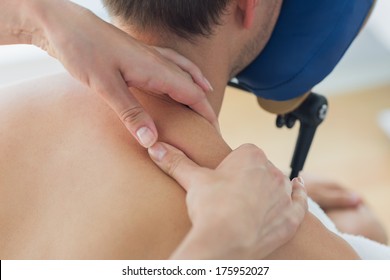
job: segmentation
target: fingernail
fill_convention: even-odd
[[[204,81],[208,87],[211,92],[214,91],[214,90],[210,82],[204,77],[203,76]]]
[[[138,139],[141,144],[146,148],[148,148],[152,146],[156,141],[157,140],[153,132],[147,127],[143,127],[139,129],[138,130],[136,133]]]
[[[161,144],[158,143],[148,149],[148,151],[150,155],[155,161],[160,162],[162,161],[167,152],[166,148]]]
[[[304,181],[302,177],[300,176],[297,178],[299,182],[303,185],[304,185]]]

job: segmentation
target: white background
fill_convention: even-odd
[[[303,280],[314,280],[351,279],[356,280],[365,279],[386,280],[390,278],[389,265],[390,261],[3,261],[1,275],[3,280],[19,280],[23,279],[36,280],[70,280],[68,279],[81,280],[91,279],[98,280],[117,280],[138,279],[142,280],[155,279],[194,279],[199,280],[218,279],[223,280],[230,279],[234,280],[241,279],[249,280],[253,279],[276,280],[296,279]],[[179,266],[185,271],[187,269],[207,269],[207,276],[122,276],[122,269],[128,267],[135,268],[145,267],[151,269],[168,268],[173,269]],[[265,266],[270,267],[266,276],[251,276],[247,275],[243,276],[216,276],[216,267],[262,267]]]

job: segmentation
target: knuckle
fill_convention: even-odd
[[[276,183],[280,186],[284,186],[286,181],[286,178],[282,171],[275,167],[272,167],[270,170],[271,173]]]
[[[109,92],[107,89],[107,85],[101,82],[96,82],[98,83],[94,83],[93,87],[94,91],[98,93],[99,95],[104,96],[102,97],[108,96]],[[90,88],[92,84],[92,80],[89,78],[88,78],[86,83]]]
[[[280,225],[277,231],[276,232],[277,237],[278,235],[278,239],[284,242],[286,242],[293,236],[295,232],[293,228],[287,222],[280,224]]]
[[[264,163],[268,160],[264,152],[264,151],[259,148],[255,146],[254,147],[253,149],[252,147],[252,154],[256,160],[263,164]]]
[[[296,232],[296,230],[297,230],[300,223],[299,224],[299,219],[294,215],[289,215],[288,219],[287,217],[287,223],[286,221],[287,228],[289,232]]]
[[[165,94],[169,94],[171,91],[171,89],[170,84],[167,77],[165,76],[164,76],[156,82],[152,80],[154,79],[149,80],[150,89],[151,88],[160,89],[158,90]]]
[[[279,231],[278,229],[279,238],[286,241],[290,239],[295,233],[297,230],[299,225],[291,216],[285,217],[285,218],[284,222],[279,225]]]
[[[241,147],[242,149],[250,151],[252,150],[256,150],[257,149],[256,145],[255,145],[251,143],[245,143],[247,144],[243,144]]]
[[[296,219],[294,215],[289,214],[286,219],[286,224],[289,229],[292,230],[296,225],[297,224]]]
[[[177,174],[177,170],[183,161],[184,160],[183,155],[179,154],[174,154],[167,158],[167,168],[166,170],[169,176],[173,177]]]
[[[259,148],[255,145],[250,143],[248,143],[241,146],[241,147],[244,151],[248,153],[252,156],[257,159],[263,160],[267,158],[266,157],[265,153]]]
[[[143,108],[139,105],[132,107],[125,110],[121,112],[119,116],[123,122],[128,122],[126,123],[134,124],[139,123],[143,118],[144,120],[144,112]]]

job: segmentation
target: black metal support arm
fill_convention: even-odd
[[[295,148],[293,157],[290,166],[292,170],[291,171],[290,179],[296,178],[301,170],[302,170],[313,140],[317,127],[322,123],[326,116],[328,109],[328,103],[326,97],[313,93],[312,92],[298,108],[291,112],[283,115],[278,115],[276,122],[277,127],[281,128],[281,127],[285,126],[289,128],[293,127],[297,120],[300,122],[300,126],[299,133]]]
[[[328,103],[326,98],[320,94],[311,93],[299,107],[292,112],[282,115],[278,115],[276,122],[277,127],[281,128],[284,126],[291,129],[295,124],[297,120],[300,122],[300,128],[292,160],[290,165],[291,169],[290,179],[297,177],[300,171],[302,171],[309,151],[317,128],[325,119],[328,111]],[[230,82],[228,85],[246,91],[248,90],[240,86],[239,84]]]

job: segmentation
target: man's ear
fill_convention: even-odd
[[[255,15],[255,10],[258,4],[259,0],[237,0],[238,8],[240,11],[242,15],[242,23],[244,28],[249,29],[253,26],[254,19]]]

